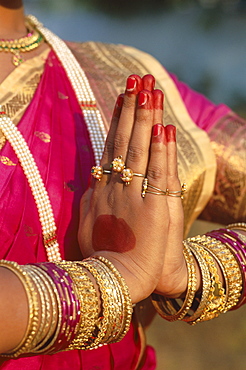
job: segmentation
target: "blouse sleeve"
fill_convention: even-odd
[[[203,219],[218,223],[225,224],[236,222],[246,222],[246,126],[246,122],[225,105],[222,104],[216,105],[211,102],[202,95],[192,90],[185,84],[179,81],[174,75],[170,74],[178,90],[191,117],[198,127],[206,131],[211,140],[211,144],[216,156],[217,164],[217,171],[214,192],[209,202],[200,216]]]

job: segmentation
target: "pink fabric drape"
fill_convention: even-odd
[[[58,238],[63,256],[67,259],[81,258],[77,242],[77,231],[79,211],[79,200],[87,185],[90,168],[94,161],[86,126],[81,115],[80,110],[69,82],[63,69],[52,52],[47,61],[45,70],[35,96],[18,126],[25,138],[35,159],[49,194],[58,229]],[[1,170],[0,193],[1,198],[0,207],[0,225],[1,231],[0,242],[1,248],[0,257],[21,263],[41,261],[47,260],[41,237],[41,229],[36,206],[30,189],[22,169],[11,146],[8,142],[1,151],[1,156],[9,157],[16,166],[7,166],[0,161]]]

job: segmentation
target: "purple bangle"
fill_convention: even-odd
[[[68,309],[64,296],[64,294],[61,288],[58,278],[59,278],[59,274],[53,270],[55,266],[56,267],[54,263],[47,263],[43,264],[39,264],[38,267],[39,267],[45,271],[52,279],[56,287],[59,297],[60,302],[62,309],[62,314],[60,326],[60,327],[56,329],[59,330],[57,334],[57,330],[54,335],[54,337],[56,337],[55,341],[50,347],[49,345],[47,350],[46,351],[44,347],[45,352],[43,353],[47,354],[55,352],[58,352],[61,346],[65,345],[66,343],[64,332],[66,328],[67,313]]]
[[[70,343],[74,338],[76,334],[75,330],[80,318],[79,311],[80,313],[80,305],[74,293],[73,286],[73,281],[69,274],[59,266],[55,265],[53,269],[54,274],[58,277],[57,283],[58,289],[61,289],[61,294],[65,303],[66,308],[66,312],[65,316],[66,322],[61,328],[60,336],[57,338],[55,351],[57,352],[66,349]]]
[[[71,278],[67,272],[53,263],[36,264],[45,271],[51,277],[53,281],[56,286],[62,308],[62,315],[60,327],[56,329],[60,331],[53,336],[57,336],[56,340],[48,350],[43,353],[49,354],[57,352],[66,349],[71,341],[73,340],[76,334],[75,330],[78,323],[80,319],[80,303],[75,294],[73,288],[73,282]]]
[[[55,265],[54,269],[55,269],[56,272],[61,274],[61,279],[59,279],[59,284],[63,289],[65,296],[65,300],[68,308],[67,319],[67,328],[65,332],[66,337],[68,344],[75,338],[76,334],[76,330],[75,330],[77,326],[80,321],[80,302],[75,293],[74,289],[74,285],[73,281],[68,272],[64,270],[59,266]],[[68,302],[68,297],[69,299],[69,305]]]
[[[244,248],[243,247],[243,243],[235,232],[225,229],[219,229],[221,230],[216,230],[206,234],[206,235],[214,238],[221,241],[221,242],[229,244],[234,251],[238,258],[240,262],[241,267],[244,272],[246,271],[246,263],[245,265],[246,259],[246,252]],[[225,235],[229,235],[230,237],[229,238]]]

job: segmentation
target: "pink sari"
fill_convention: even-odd
[[[58,229],[58,239],[61,249],[62,257],[68,260],[82,259],[77,240],[77,234],[79,218],[79,203],[81,196],[87,187],[91,167],[94,163],[94,157],[87,129],[73,90],[63,68],[52,51],[47,60],[43,76],[33,99],[18,126],[25,138],[33,154],[49,194]],[[12,166],[0,161],[0,243],[1,247],[0,258],[16,261],[21,264],[45,261],[46,255],[42,240],[40,224],[36,205],[25,177],[11,146],[7,143],[0,152],[0,156],[8,158]],[[39,356],[7,361],[1,368],[8,370],[27,369],[33,370],[68,369],[97,370],[101,369],[130,370],[136,369],[142,347],[136,326],[132,325],[130,331],[122,341],[112,345],[108,345],[92,351],[75,351],[65,352],[50,356]],[[231,111],[225,106],[217,107],[172,77],[191,117],[198,126],[208,131],[221,119]],[[137,369],[148,370],[154,370],[156,366],[155,352],[151,347],[147,347],[144,354],[142,366]]]
[[[43,76],[32,101],[18,125],[19,129],[23,134],[33,154],[50,197],[58,229],[58,238],[63,259],[71,260],[82,259],[77,240],[77,235],[79,215],[79,203],[81,196],[87,187],[91,167],[94,163],[93,153],[85,124],[73,90],[63,68],[52,51],[47,60]],[[0,258],[15,261],[21,264],[45,261],[46,257],[37,209],[30,189],[22,169],[10,144],[6,143],[0,153],[1,157],[8,157],[13,165],[7,165],[0,161],[0,228],[1,232],[0,239],[1,250]],[[34,370],[43,369],[81,369],[85,370],[94,369],[135,369],[140,351],[140,342],[132,324],[129,334],[119,343],[105,346],[93,351],[75,351],[65,352],[49,356],[39,356],[7,361],[1,368],[5,369],[30,369]],[[148,348],[146,352],[146,361],[143,369],[150,370],[155,368],[155,357],[152,349]]]

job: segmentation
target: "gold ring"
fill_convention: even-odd
[[[142,190],[141,195],[143,199],[145,197],[146,193],[150,193],[151,194],[164,196],[167,195],[166,191],[161,190],[161,189],[154,186],[148,183],[148,178],[144,178],[142,185]],[[149,190],[149,188],[152,189],[153,189],[153,190]],[[153,191],[154,189],[155,191]]]
[[[165,196],[163,195],[174,197],[180,197],[181,199],[185,198],[183,196],[186,191],[187,191],[187,187],[185,183],[182,184],[181,189],[180,191],[172,191],[168,189],[165,190],[165,191],[152,185],[148,183],[148,178],[144,178],[142,185],[142,190],[141,195],[144,199],[146,193],[150,193],[151,194]],[[152,189],[154,190],[149,190],[149,188]]]
[[[115,172],[120,173],[124,170],[125,166],[125,162],[123,161],[123,157],[121,156],[117,156],[119,157],[114,158],[112,162],[111,163],[112,170]]]
[[[142,183],[142,190],[141,194],[142,198],[144,198],[148,187],[148,178],[145,177]]]
[[[168,189],[166,189],[166,194],[167,196],[176,197],[180,197],[182,200],[184,197],[184,195],[187,190],[187,188],[186,183],[183,183],[181,187],[181,190],[179,191],[172,191]]]
[[[113,172],[110,170],[103,169],[103,167],[101,166],[93,166],[91,169],[91,174],[96,180],[101,181],[103,174],[110,174]]]
[[[145,177],[145,175],[137,173],[135,173],[131,170],[133,169],[128,168],[124,168],[121,173],[121,179],[125,184],[127,186],[129,185],[133,178],[133,176],[141,177]]]

